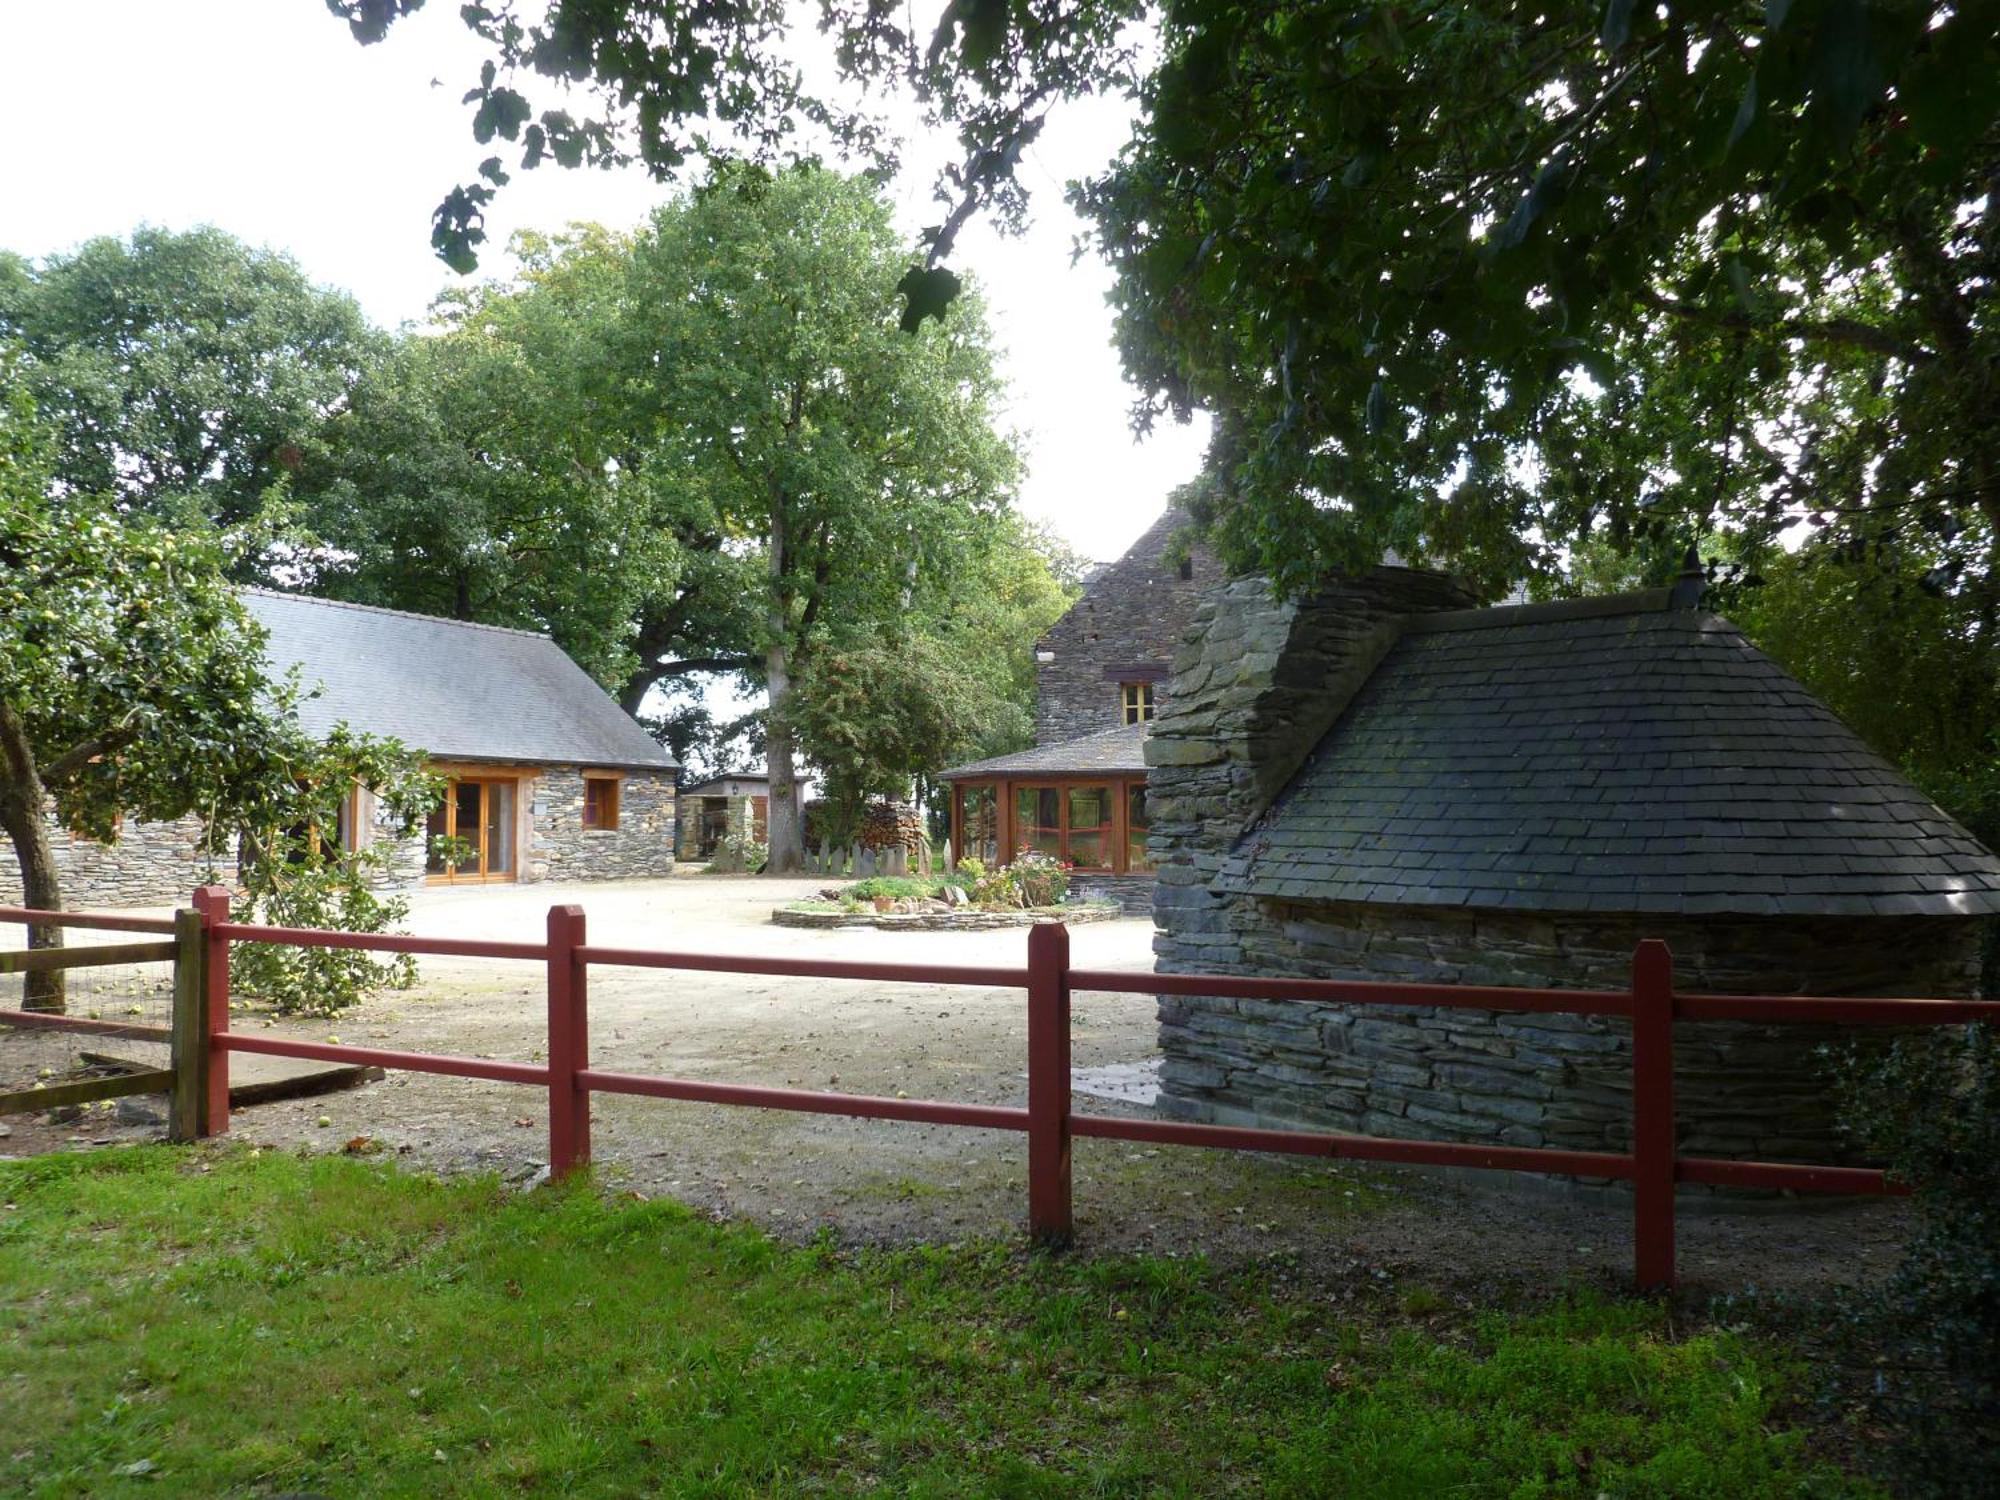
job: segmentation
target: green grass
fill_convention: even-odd
[[[1389,1301],[1363,1314],[1178,1261],[1041,1257],[1000,1245],[848,1255],[824,1245],[794,1247],[663,1204],[605,1200],[588,1188],[520,1195],[483,1180],[439,1182],[359,1159],[142,1147],[0,1165],[0,1494],[260,1494],[290,1490],[352,1495],[895,1493],[916,1495],[1641,1496],[1861,1494],[1779,1425],[1786,1369],[1769,1348],[1721,1330],[1673,1341],[1656,1304],[1579,1299],[1531,1313],[1410,1322]]]

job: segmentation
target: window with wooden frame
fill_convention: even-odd
[[[1014,841],[1016,848],[1033,848],[1082,869],[1105,870],[1112,869],[1114,817],[1113,786],[1106,784],[1016,785]]]
[[[615,776],[586,773],[584,784],[584,800],[582,814],[582,825],[585,830],[610,831],[619,828],[621,780]]]
[[[1155,869],[1147,845],[1149,826],[1146,804],[1146,785],[1144,781],[1127,782],[1124,789],[1127,803],[1126,828],[1126,869],[1132,873],[1150,873]]]
[[[452,883],[510,881],[518,878],[515,866],[518,780],[467,776],[449,779],[444,799],[427,820],[427,876],[433,881]]]
[[[1121,685],[1123,724],[1130,725],[1151,721],[1155,714],[1155,686],[1149,682],[1128,682]]]

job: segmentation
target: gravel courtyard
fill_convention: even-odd
[[[1574,1280],[1617,1286],[1630,1274],[1629,1210],[1548,1191],[1469,1192],[1429,1176],[1293,1159],[1082,1140],[1074,1147],[1078,1237],[1085,1248],[1207,1254],[1221,1261],[1268,1260],[1312,1274],[1362,1272],[1445,1287],[1534,1289]],[[1026,1102],[1024,1001],[1021,992],[592,967],[590,982],[593,1063],[633,1072],[1006,1105]],[[599,1176],[616,1190],[668,1196],[798,1238],[829,1230],[844,1241],[956,1240],[1017,1234],[1024,1219],[1024,1136],[998,1132],[599,1096],[593,1114]],[[772,907],[811,893],[824,882],[685,874],[669,880],[421,891],[409,930],[437,936],[538,940],[551,904],[583,905],[592,942],[752,955],[985,964],[1022,963],[1025,932],[804,931],[771,925]],[[413,1164],[531,1181],[546,1158],[544,1098],[534,1089],[395,1072],[353,1091],[241,1110],[232,1121],[237,1139],[265,1146],[340,1151],[357,1138]],[[238,1018],[237,1025],[354,1043],[539,1062],[544,1044],[544,973],[536,964],[425,958],[418,987],[327,1023]],[[1695,1287],[1770,1286],[1866,1272],[1891,1258],[1902,1217],[1892,1204],[1845,1204],[1811,1211],[1683,1214],[1683,1273]],[[1077,995],[1072,1062],[1080,1074],[1155,1058],[1153,1002],[1144,996]],[[1075,927],[1071,954],[1080,966],[1143,971],[1152,965],[1150,921],[1131,919]],[[138,1134],[136,1126],[61,1126],[17,1116],[0,1151],[67,1149]],[[16,1034],[0,1040],[17,1067],[48,1044]],[[1134,1107],[1078,1094],[1078,1110],[1133,1112]]]

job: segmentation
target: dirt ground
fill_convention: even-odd
[[[1517,1178],[1476,1188],[1423,1173],[1082,1139],[1074,1147],[1078,1241],[1083,1249],[1205,1255],[1223,1264],[1266,1261],[1287,1277],[1367,1276],[1490,1297],[1566,1284],[1624,1285],[1631,1274],[1629,1202]],[[599,1176],[617,1190],[674,1197],[717,1215],[748,1218],[790,1238],[830,1231],[843,1242],[951,1241],[1018,1234],[1025,1216],[1024,1136],[998,1132],[599,1096],[593,1110]],[[1005,1105],[1025,1103],[1025,1024],[1020,992],[596,968],[589,977],[593,1063],[632,1072]],[[804,931],[770,925],[772,908],[812,892],[821,882],[687,875],[664,881],[427,891],[417,896],[410,929],[430,935],[537,939],[552,903],[583,905],[592,942],[742,954],[1010,965],[1024,960],[1025,932]],[[340,1150],[359,1137],[416,1165],[533,1181],[547,1154],[543,1097],[531,1089],[410,1073],[347,1092],[241,1110],[231,1122],[237,1139],[271,1147]],[[1896,1204],[1849,1202],[1801,1209],[1683,1207],[1679,1259],[1690,1292],[1798,1288],[1865,1275],[1892,1262],[1904,1220]],[[238,1017],[237,1025],[360,1044],[541,1061],[545,1032],[543,973],[535,964],[425,958],[418,987],[327,1023]],[[1153,1003],[1145,997],[1081,993],[1074,1000],[1073,1064],[1080,1073],[1156,1057]],[[0,1154],[71,1148],[158,1135],[158,1125],[105,1109],[63,1124],[28,1115],[1,1121]],[[1077,965],[1141,971],[1151,966],[1149,921],[1126,920],[1076,927],[1071,951]],[[74,1041],[0,1033],[0,1087],[74,1058]],[[1133,1112],[1132,1107],[1079,1095],[1079,1111]]]

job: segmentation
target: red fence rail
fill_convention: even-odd
[[[255,925],[230,920],[228,891],[207,886],[194,894],[203,954],[198,982],[181,990],[201,997],[203,1134],[227,1131],[229,1055],[239,1052],[353,1063],[539,1087],[547,1091],[550,1171],[562,1177],[590,1161],[590,1096],[601,1093],[1026,1132],[1028,1139],[1028,1219],[1033,1236],[1063,1244],[1073,1231],[1072,1141],[1080,1137],[1419,1165],[1587,1176],[1633,1183],[1635,1281],[1644,1289],[1675,1282],[1675,1188],[1682,1183],[1855,1195],[1902,1192],[1881,1170],[1680,1156],[1675,1141],[1673,1026],[1676,1021],[1932,1026],[2000,1020],[2000,1003],[1949,1000],[1683,994],[1675,991],[1671,953],[1658,939],[1637,945],[1630,990],[1566,990],[1143,973],[1072,968],[1067,929],[1056,923],[1029,928],[1025,967],[928,965],[740,956],[593,945],[580,906],[551,907],[545,942],[529,943],[349,933]],[[1633,1126],[1630,1152],[1594,1152],[1203,1124],[1127,1116],[1073,1114],[1070,1088],[1071,996],[1078,991],[1607,1016],[1631,1021]],[[1023,989],[1027,995],[1027,1107],[998,1107],[660,1077],[595,1068],[590,1064],[588,982],[591,968],[611,966],[843,980]],[[547,1065],[242,1034],[229,1030],[229,948],[244,942],[539,962],[547,968]],[[174,931],[174,922],[91,914],[50,914],[0,907],[0,922],[36,922],[131,931]],[[81,1021],[0,1010],[0,1023],[86,1027]]]

